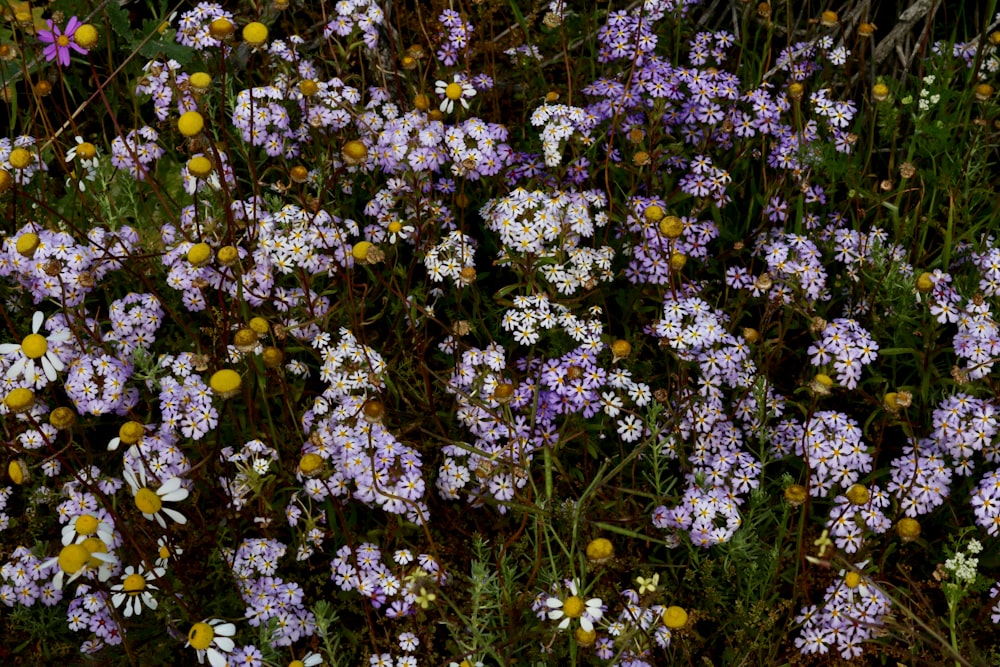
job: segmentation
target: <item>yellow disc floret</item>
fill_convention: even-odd
[[[8,474],[11,480],[14,484],[19,486],[24,484],[29,478],[29,473],[27,465],[19,459],[14,459],[9,462],[8,467]]]
[[[587,631],[580,627],[575,630],[574,635],[578,644],[585,647],[592,646],[596,641],[596,631],[594,630]]]
[[[352,249],[352,255],[354,259],[360,262],[364,262],[367,258],[369,250],[372,248],[373,244],[368,241],[361,241],[354,245]]]
[[[585,610],[585,602],[578,596],[572,596],[563,601],[563,611],[566,616],[570,618],[578,618],[582,616]]]
[[[266,41],[268,37],[268,28],[263,24],[259,22],[251,22],[244,27],[242,33],[244,41],[251,46],[256,47],[263,45]]]
[[[29,232],[18,237],[15,248],[18,254],[29,258],[33,256],[40,243],[39,235],[33,232]]]
[[[659,232],[669,239],[675,239],[681,236],[684,230],[684,224],[681,218],[674,216],[665,216],[659,223]]]
[[[20,413],[28,410],[34,405],[34,394],[32,390],[25,388],[17,388],[10,391],[4,399],[4,405],[13,413]]]
[[[201,156],[197,156],[190,159],[187,164],[188,171],[193,176],[197,178],[206,178],[211,174],[214,168],[212,162],[207,157]]]
[[[644,217],[651,222],[658,222],[664,218],[665,212],[661,206],[653,204],[646,207],[644,211]]]
[[[797,484],[792,484],[787,487],[784,492],[785,499],[788,504],[794,507],[798,507],[804,503],[808,495],[808,491],[803,485]]]
[[[299,82],[299,90],[302,95],[306,97],[311,97],[319,92],[319,87],[316,81],[311,79],[307,79]]]
[[[84,160],[89,160],[95,158],[97,151],[96,147],[93,143],[87,142],[82,142],[77,145],[76,156]]]
[[[586,550],[586,554],[588,559],[599,562],[608,560],[613,556],[614,552],[612,543],[606,538],[597,538],[588,543]]]
[[[262,336],[267,334],[270,329],[268,322],[265,318],[257,316],[250,319],[248,323],[249,328],[256,332],[257,334]]]
[[[896,526],[897,534],[905,541],[912,541],[918,538],[921,533],[921,525],[916,519],[909,517],[904,517],[898,521]]]
[[[47,341],[44,336],[36,333],[31,333],[22,340],[22,349],[24,353],[28,358],[33,359],[41,358],[47,351]]]
[[[9,162],[13,168],[21,170],[27,168],[31,163],[31,154],[26,148],[18,147],[11,151],[8,157]]]
[[[453,101],[458,100],[462,97],[463,89],[461,85],[455,81],[447,85],[444,92],[446,98]]]
[[[183,136],[188,137],[192,137],[201,133],[204,127],[204,117],[197,111],[187,111],[181,115],[178,121],[178,129]]]
[[[143,514],[156,514],[162,507],[162,501],[156,493],[147,487],[142,487],[137,490],[134,498],[136,506]]]
[[[850,502],[855,505],[865,505],[870,500],[871,496],[870,492],[864,484],[854,484],[846,491],[845,495]]]
[[[76,520],[74,524],[74,528],[79,535],[86,536],[96,534],[100,520],[92,515],[81,515]]]
[[[206,93],[211,84],[212,76],[206,72],[200,71],[191,74],[188,80],[189,85],[194,92],[200,94]]]
[[[107,553],[108,549],[107,545],[99,538],[95,536],[91,536],[84,540],[81,544],[87,550],[89,555],[87,563],[90,567],[97,568],[106,562],[94,555],[98,553]]]
[[[214,391],[223,398],[228,398],[237,394],[242,386],[242,379],[240,375],[237,371],[230,369],[220,369],[213,374],[210,379],[209,384],[213,391]]]
[[[136,595],[142,592],[146,587],[146,583],[145,578],[141,575],[136,573],[127,576],[122,583],[122,590],[131,595]]]
[[[685,609],[679,606],[669,606],[663,613],[662,617],[665,626],[670,629],[678,629],[683,627],[687,624],[688,618],[688,614]]]
[[[212,257],[212,250],[208,243],[202,242],[193,245],[188,251],[187,259],[190,264],[195,267],[199,267],[207,265]]]
[[[230,38],[235,32],[235,26],[228,18],[221,17],[212,21],[209,26],[209,31],[211,36],[216,39],[222,40]]]
[[[351,140],[346,143],[342,150],[342,155],[345,161],[351,165],[356,165],[364,162],[368,153],[368,149],[362,141],[358,140]]]
[[[68,574],[74,574],[84,567],[90,557],[90,553],[87,548],[80,544],[71,544],[64,547],[60,552],[58,559],[58,565],[61,570]]]
[[[198,650],[205,650],[210,646],[214,638],[214,630],[210,624],[202,622],[193,625],[190,630],[188,636],[188,640],[191,646]]]
[[[856,572],[852,571],[845,574],[844,582],[847,587],[851,589],[857,588],[861,582],[861,575]]]
[[[84,24],[79,26],[73,34],[73,40],[80,46],[85,49],[93,48],[97,44],[98,38],[98,32],[95,26],[91,24]]]
[[[299,464],[299,469],[305,476],[310,476],[319,471],[323,464],[323,459],[319,454],[313,453],[307,453],[301,457]]]
[[[135,421],[128,421],[119,428],[119,436],[121,443],[128,445],[136,444],[144,435],[145,429],[142,423]]]

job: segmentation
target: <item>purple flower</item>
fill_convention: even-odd
[[[77,29],[83,24],[76,16],[72,16],[63,32],[50,20],[46,20],[50,30],[43,30],[38,32],[38,39],[49,46],[44,47],[43,54],[47,61],[57,60],[62,67],[70,66],[70,49],[74,50],[82,55],[86,55],[89,51],[75,42],[73,38]]]

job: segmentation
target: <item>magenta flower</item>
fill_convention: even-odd
[[[47,45],[42,53],[48,62],[57,59],[59,64],[64,67],[70,65],[70,48],[85,56],[89,51],[73,41],[73,36],[82,23],[77,17],[73,16],[66,26],[64,33],[50,20],[46,20],[50,30],[42,30],[38,32],[38,39]]]

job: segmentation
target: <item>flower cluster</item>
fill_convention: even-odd
[[[863,643],[877,636],[893,606],[888,596],[863,573],[867,561],[855,564],[851,570],[842,570],[826,590],[822,604],[808,606],[802,609],[795,621],[801,625],[800,635],[795,639],[795,644],[803,654],[827,654],[832,647],[846,660],[857,658],[864,650]]]
[[[877,360],[879,346],[868,331],[862,327],[855,319],[838,318],[825,324],[819,331],[820,339],[812,344],[808,350],[810,361],[814,366],[825,367],[832,363],[838,381],[849,389],[855,388],[860,380],[862,369]]]

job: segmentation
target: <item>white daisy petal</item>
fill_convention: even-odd
[[[33,314],[32,325],[32,332],[37,334],[44,320],[44,315],[41,311],[37,311]]]
[[[181,513],[166,507],[162,507],[160,511],[164,513],[178,524],[186,524],[186,517]],[[161,526],[165,528],[165,523],[158,513],[156,517]]]

